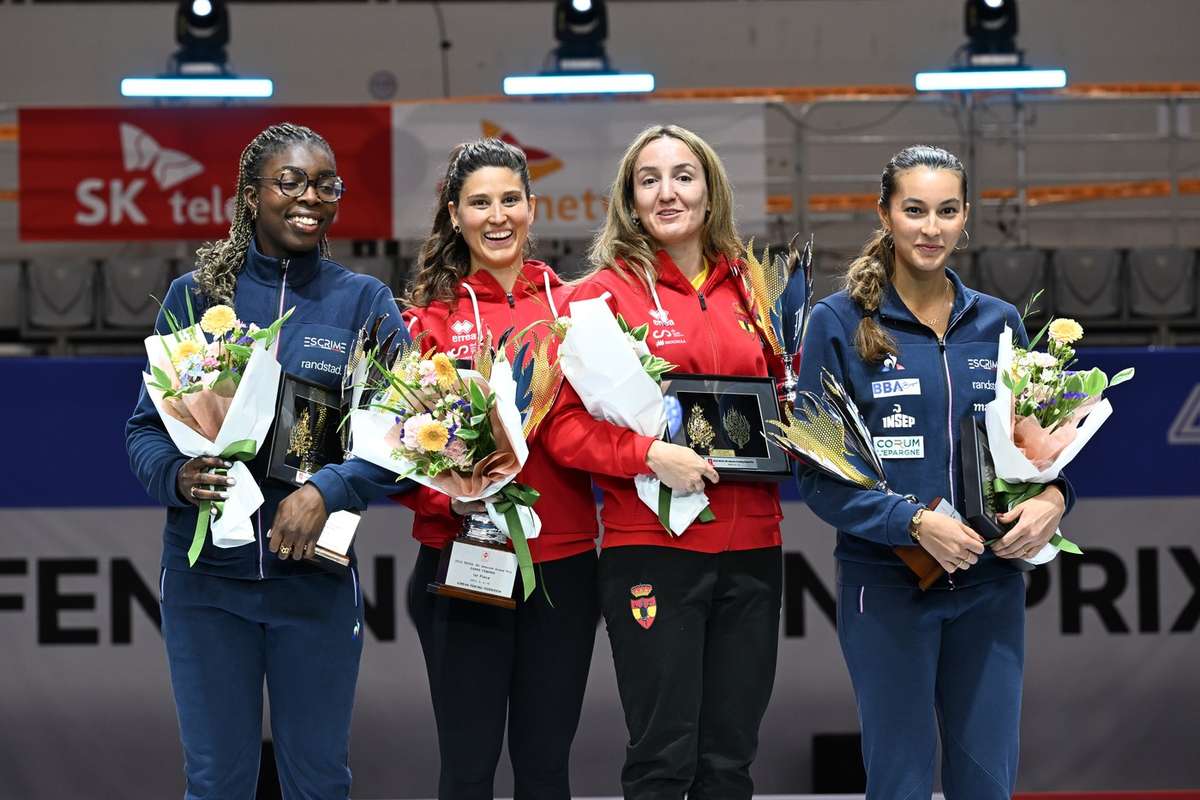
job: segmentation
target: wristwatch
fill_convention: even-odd
[[[919,526],[924,514],[928,509],[924,506],[920,506],[908,524],[908,531],[913,541],[919,544],[920,540]]]

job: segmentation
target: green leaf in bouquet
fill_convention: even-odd
[[[469,384],[468,390],[473,411],[477,413],[486,413],[489,409],[488,399],[484,394],[478,383],[472,380]]]
[[[268,327],[249,334],[252,338],[259,342],[263,343],[264,347],[268,349],[273,345],[283,324],[288,320],[295,310],[295,305],[287,310],[284,314],[272,323]]]
[[[1090,398],[1101,394],[1108,385],[1107,376],[1098,368],[1093,368],[1085,372],[1075,374],[1082,375],[1083,390]]]
[[[633,338],[644,343],[648,334],[648,323],[643,323],[643,324],[628,332]]]
[[[152,375],[155,379],[156,388],[164,388],[167,390],[173,389],[173,384],[167,373],[159,367],[155,366],[151,366]]]
[[[1032,295],[1026,303],[1021,316],[1022,320],[1026,319],[1036,311],[1036,304],[1044,292],[1044,289],[1040,289]]]
[[[1130,367],[1120,370],[1109,382],[1108,387],[1110,388],[1133,378],[1135,374],[1135,368]]]
[[[252,353],[252,348],[248,346],[234,343],[226,343],[224,346],[227,351],[236,358],[240,359],[244,361],[249,359]]]
[[[471,428],[461,427],[455,433],[456,437],[465,441],[473,441],[479,438],[480,432]]]
[[[236,372],[229,370],[223,370],[210,387],[214,393],[223,397],[232,397],[235,393],[241,378]]]
[[[1047,321],[1029,343],[1027,351],[1032,351],[1046,333],[1053,321],[1053,319]],[[1041,293],[1040,289],[1038,294]]]
[[[1014,397],[1019,396],[1028,387],[1030,380],[1030,375],[1027,373],[1020,378],[1015,384],[1010,386]]]
[[[470,417],[470,425],[475,426],[481,425],[487,418],[487,414],[475,414]]]
[[[1076,555],[1082,555],[1083,551],[1079,546],[1064,537],[1060,533],[1055,533],[1048,542],[1062,551]]]
[[[620,329],[624,333],[630,333],[630,327],[624,318],[622,314],[618,313],[616,315],[616,320]]]

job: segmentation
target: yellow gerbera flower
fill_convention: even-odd
[[[434,368],[434,372],[439,387],[444,390],[448,390],[457,384],[457,371],[451,359],[445,353],[438,353],[433,356],[432,360]]]
[[[1074,320],[1069,318],[1060,318],[1054,320],[1049,327],[1048,334],[1051,339],[1061,344],[1070,344],[1076,342],[1082,337],[1084,332],[1082,326]]]
[[[184,339],[175,348],[171,355],[172,363],[177,365],[185,360],[202,352],[201,346],[193,340],[189,339]]]
[[[439,422],[431,422],[422,426],[417,433],[418,446],[426,452],[439,452],[448,444],[449,433],[446,427]]]
[[[221,336],[232,329],[237,319],[234,310],[226,305],[217,305],[208,309],[201,318],[200,325],[202,330],[214,336]]]

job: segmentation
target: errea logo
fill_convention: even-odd
[[[452,342],[458,342],[475,339],[474,325],[471,321],[464,319],[454,320],[450,325],[450,329],[452,333]]]
[[[657,325],[667,327],[674,327],[675,323],[670,317],[668,312],[664,309],[653,308],[649,310],[649,315],[652,321]]]

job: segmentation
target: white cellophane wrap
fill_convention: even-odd
[[[667,421],[662,391],[658,383],[645,372],[630,338],[622,331],[604,297],[570,303],[571,322],[557,353],[562,372],[580,397],[587,411],[594,417],[629,429],[646,436],[660,437],[666,429]],[[710,503],[706,494],[702,491],[688,494],[672,493],[669,516],[670,528],[674,535],[681,535]],[[633,478],[639,498],[657,515],[661,482],[651,475],[639,475]]]
[[[1013,414],[1014,402],[1011,390],[1004,383],[1001,376],[1010,370],[1013,362],[1013,331],[1007,325],[1000,335],[996,365],[995,398],[985,406],[985,418],[989,447],[997,476],[1008,482],[1047,483],[1055,480],[1111,415],[1113,409],[1108,399],[1102,399],[1092,407],[1078,427],[1075,439],[1044,469],[1040,469],[1027,459],[1013,441]],[[1060,550],[1057,546],[1047,543],[1037,554],[1026,560],[1030,563],[1040,565],[1053,560]]]
[[[395,415],[385,409],[354,409],[350,415],[350,446],[351,454],[437,491],[445,493],[438,483],[438,479],[417,474],[411,461],[394,455],[393,450],[385,441],[387,434],[395,425]],[[494,361],[490,379],[486,383],[496,396],[497,414],[519,463],[523,468],[528,458],[528,446],[523,431],[520,414],[516,404],[516,387],[510,363],[505,358]],[[500,491],[517,477],[518,472],[504,479],[492,483],[476,495],[453,497],[463,503],[479,501],[485,504],[489,518],[501,530],[511,538],[508,522],[503,514],[496,511],[493,505]],[[519,516],[526,539],[535,539],[540,534],[541,520],[532,507],[516,504],[515,509]],[[468,370],[459,370],[463,379],[481,378],[479,373]]]
[[[144,373],[147,390],[171,439],[181,453],[190,457],[208,456],[217,457],[232,443],[245,439],[253,440],[260,449],[269,431],[275,415],[281,368],[275,356],[259,342],[254,342],[252,352],[217,436],[211,441],[166,411],[162,392],[150,385],[153,381],[151,375]],[[235,480],[235,485],[226,489],[228,494],[223,510],[209,525],[214,546],[222,548],[238,547],[256,541],[250,516],[262,505],[264,498],[256,481],[245,463],[236,459],[227,474]],[[173,375],[173,368],[162,344],[176,341],[173,334],[147,336],[145,343],[149,363]],[[198,342],[206,341],[198,324],[180,332],[180,338],[191,338]]]

